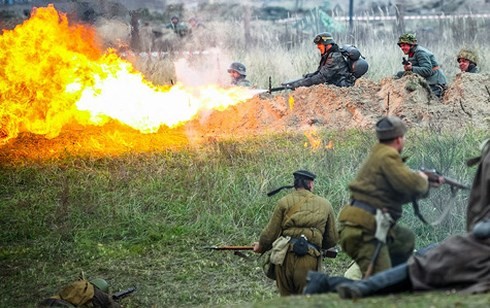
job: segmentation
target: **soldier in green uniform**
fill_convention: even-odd
[[[458,52],[457,59],[458,64],[461,71],[462,72],[474,73],[478,73],[479,71],[479,67],[478,69],[477,64],[479,61],[477,53],[474,51],[469,49],[463,48]]]
[[[440,243],[427,247],[413,255],[407,262],[363,280],[354,281],[343,277],[327,277],[323,275],[320,280],[316,277],[308,282],[306,289],[308,294],[331,292],[338,292],[341,298],[359,298],[367,296],[412,291],[447,290],[456,290],[461,293],[470,294],[490,292],[490,191],[488,187],[490,180],[490,139],[486,139],[481,146],[481,155],[467,161],[468,166],[478,165],[468,201],[466,220],[466,233],[449,237]]]
[[[180,19],[176,16],[174,16],[171,18],[171,22],[167,24],[165,28],[173,30],[175,34],[176,34],[180,37],[183,37],[187,35],[189,31],[189,30],[188,26],[184,23],[180,22]]]
[[[293,173],[294,181],[294,186],[284,186],[269,194],[274,194],[284,188],[294,188],[294,191],[279,200],[267,225],[262,231],[258,242],[254,243],[254,252],[262,253],[271,249],[274,241],[281,236],[291,237],[282,265],[275,265],[276,284],[282,296],[301,294],[306,284],[306,276],[309,271],[317,271],[321,264],[321,249],[327,249],[335,246],[337,241],[337,235],[333,208],[327,200],[312,193],[316,175],[306,170],[299,170]],[[302,246],[306,249],[300,252]]]
[[[445,75],[438,63],[433,53],[427,49],[422,47],[417,44],[417,40],[415,34],[407,33],[400,36],[397,44],[404,54],[408,56],[408,58],[404,64],[404,71],[397,72],[396,76],[400,78],[407,72],[412,72],[426,79],[427,82],[434,95],[441,98],[446,88],[447,80]]]
[[[376,135],[379,141],[374,147],[355,178],[349,185],[351,196],[350,202],[342,208],[338,216],[339,228],[339,243],[344,251],[357,263],[364,277],[371,263],[372,266],[372,274],[385,270],[407,261],[414,251],[415,243],[415,235],[411,230],[397,222],[402,214],[402,205],[415,199],[425,197],[429,190],[429,183],[426,173],[409,169],[403,162],[401,155],[405,142],[404,136],[407,130],[406,126],[400,118],[393,116],[380,118],[375,127]],[[377,225],[376,216],[378,211],[390,215],[392,222],[385,242],[377,252],[379,241],[375,236]],[[315,273],[308,274],[309,285],[304,293],[313,294],[323,290],[323,285],[327,284],[328,276]],[[335,277],[340,282],[347,278],[341,277]]]
[[[231,84],[234,86],[250,87],[251,85],[250,81],[246,79],[247,71],[246,73],[246,68],[244,64],[237,62],[232,62],[230,66],[227,71],[229,74],[231,78]]]
[[[339,47],[334,40],[331,33],[325,32],[316,35],[313,41],[316,45],[321,55],[320,63],[316,71],[312,73],[305,74],[302,79],[292,82],[282,83],[283,86],[289,89],[294,89],[300,87],[307,87],[318,84],[330,84],[342,87],[348,87],[354,85],[355,79],[349,68],[349,65],[342,54]]]
[[[404,135],[408,129],[399,117],[390,116],[381,118],[376,124],[376,133],[379,143],[375,145],[354,180],[350,183],[349,188],[351,195],[351,202],[342,208],[338,218],[339,224],[340,244],[343,250],[359,265],[361,272],[365,274],[375,252],[377,242],[375,238],[376,226],[375,216],[378,209],[389,214],[393,222],[388,234],[386,245],[383,245],[376,258],[372,274],[381,271],[406,261],[413,251],[415,246],[415,236],[412,231],[396,222],[402,216],[402,205],[411,201],[415,198],[420,198],[427,195],[429,188],[429,183],[427,177],[423,172],[410,170],[404,163],[401,156],[405,141]]]

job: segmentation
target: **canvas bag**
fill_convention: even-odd
[[[286,255],[289,249],[289,244],[291,237],[287,236],[279,236],[273,243],[271,251],[270,262],[273,264],[278,265],[282,265],[284,261]]]
[[[61,299],[77,306],[86,304],[88,302],[93,298],[94,294],[94,287],[89,281],[85,280],[80,280],[71,283],[63,288],[59,293],[58,296]]]

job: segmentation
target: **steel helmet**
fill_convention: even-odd
[[[233,62],[228,69],[228,73],[232,72],[230,71],[235,71],[239,73],[241,75],[246,76],[246,66],[241,63],[237,62]]]
[[[468,60],[473,63],[476,64],[480,61],[476,52],[472,50],[463,48],[463,49],[460,50],[457,56],[458,63],[461,58],[464,59]]]
[[[109,291],[109,285],[106,280],[105,280],[101,278],[97,278],[90,280],[90,283],[94,285],[95,287],[104,292],[108,293]]]
[[[327,32],[323,32],[316,35],[313,41],[316,44],[321,44],[319,43],[326,45],[331,44],[335,44],[335,42],[331,33]]]
[[[400,46],[403,43],[412,45],[416,45],[417,43],[416,35],[412,33],[405,33],[400,36],[397,44]]]

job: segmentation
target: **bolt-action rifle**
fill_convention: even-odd
[[[117,292],[112,295],[112,299],[116,301],[118,301],[123,298],[131,294],[136,291],[136,287],[131,287],[127,289]]]
[[[420,171],[426,174],[428,177],[429,182],[438,183],[440,178],[444,179],[443,180],[443,184],[446,184],[450,186],[451,192],[452,197],[454,197],[459,189],[467,190],[471,188],[470,187],[455,180],[448,177],[444,176],[439,172],[434,169],[430,169],[420,168]],[[420,212],[418,204],[417,199],[413,199],[412,202],[415,216],[417,216],[424,224],[429,224],[425,219]],[[448,214],[450,210],[450,206],[447,206],[442,214],[437,221],[430,223],[433,226],[437,225],[443,221]]]
[[[204,247],[204,249],[217,250],[225,250],[234,251],[234,255],[245,256],[239,251],[248,250],[253,250],[253,246],[231,246],[226,245],[222,246],[210,246]],[[330,249],[323,250],[321,251],[323,259],[324,258],[336,258],[338,251],[336,248],[328,248]]]

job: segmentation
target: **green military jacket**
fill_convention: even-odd
[[[247,87],[251,87],[251,82],[248,80],[243,76],[240,76],[242,77],[232,80],[232,85],[236,86]]]
[[[302,234],[306,236],[309,242],[323,249],[327,249],[335,246],[338,239],[338,235],[336,229],[334,212],[330,203],[325,199],[316,195],[305,189],[297,189],[279,200],[274,210],[268,225],[263,229],[258,242],[264,251],[271,249],[273,243],[280,235],[299,238]]]
[[[446,85],[447,81],[446,77],[435,58],[434,54],[428,50],[420,46],[417,45],[413,47],[411,52],[408,57],[408,61],[412,63],[412,72],[424,77],[429,85]],[[404,72],[398,72],[396,76],[401,77]]]
[[[350,183],[349,187],[352,198],[366,203],[377,208],[387,208],[395,220],[402,216],[402,205],[409,202],[414,198],[419,198],[427,195],[429,188],[429,184],[427,180],[422,177],[416,172],[408,168],[404,163],[398,151],[392,147],[381,143],[377,143],[372,150],[368,158],[364,163],[355,179]]]

